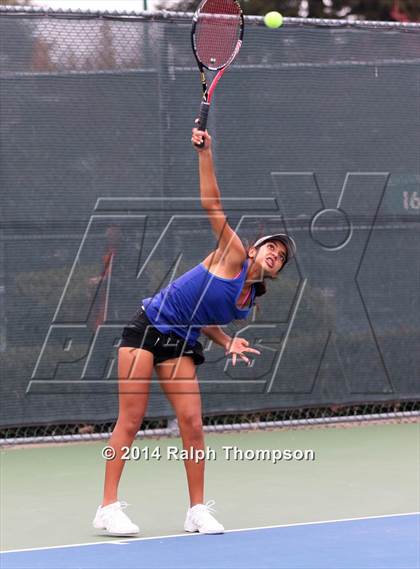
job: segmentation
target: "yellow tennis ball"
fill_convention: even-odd
[[[264,22],[267,27],[272,29],[279,28],[283,23],[283,15],[276,11],[272,11],[267,13],[264,17]]]

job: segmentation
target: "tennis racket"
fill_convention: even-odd
[[[242,43],[244,31],[244,19],[242,10],[237,0],[203,0],[194,14],[191,35],[192,48],[199,68],[203,94],[197,126],[201,130],[206,131],[208,114],[213,94],[217,84],[240,50]],[[208,87],[204,69],[215,73],[210,87]],[[204,142],[197,146],[202,147]]]

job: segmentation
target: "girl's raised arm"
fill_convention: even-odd
[[[211,138],[207,131],[206,132],[193,128],[192,143],[198,154],[199,158],[200,193],[202,206],[207,212],[214,233],[218,242],[218,249],[222,254],[223,257],[228,256],[231,262],[242,264],[246,257],[246,252],[241,240],[234,230],[230,226],[224,213],[221,200],[221,196],[218,185],[214,169],[211,147]],[[204,138],[204,148],[199,148],[195,145],[200,143]]]

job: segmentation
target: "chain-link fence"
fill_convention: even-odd
[[[48,11],[40,9],[0,8],[0,182],[2,190],[0,221],[0,327],[2,426],[5,437],[37,436],[37,424],[45,435],[83,429],[106,430],[115,420],[117,405],[116,356],[120,332],[143,298],[148,297],[203,259],[216,246],[208,221],[199,204],[196,158],[189,142],[192,122],[199,105],[200,83],[189,44],[190,15]],[[229,366],[221,350],[204,339],[207,364],[199,369],[205,415],[230,417],[272,409],[279,413],[324,413],[323,409],[367,408],[371,405],[414,405],[419,398],[420,355],[419,160],[419,25],[287,19],[281,30],[267,30],[259,18],[247,18],[243,50],[216,92],[209,125],[225,210],[244,243],[269,232],[288,231],[298,243],[298,255],[264,296],[248,322],[234,322],[225,330],[246,336],[262,353],[251,368]],[[174,413],[154,381],[148,412],[149,429],[164,428]]]
[[[420,414],[420,402],[394,402],[392,403],[349,406],[340,406],[278,409],[274,410],[262,410],[251,413],[206,415],[203,419],[203,430],[208,433],[225,433],[231,431],[270,430],[303,428],[338,427],[384,423],[401,423],[418,422]],[[115,426],[115,422],[92,424],[87,423],[75,424],[62,424],[27,426],[0,429],[0,445],[13,445],[74,442],[79,441],[95,441],[109,438]],[[145,419],[136,437],[144,438],[179,437],[178,420],[166,417],[159,419]]]

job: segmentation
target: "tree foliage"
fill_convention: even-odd
[[[369,3],[365,0],[309,0],[305,3],[301,0],[240,0],[245,14],[252,15],[263,15],[272,10],[276,10],[289,17],[296,17],[303,15],[314,18],[346,18],[350,16],[359,19],[387,21],[420,21],[420,0],[369,0]],[[199,4],[201,0],[162,0],[159,7],[177,11],[194,11]]]
[[[31,0],[0,0],[0,6],[25,6],[32,5],[32,4]]]

